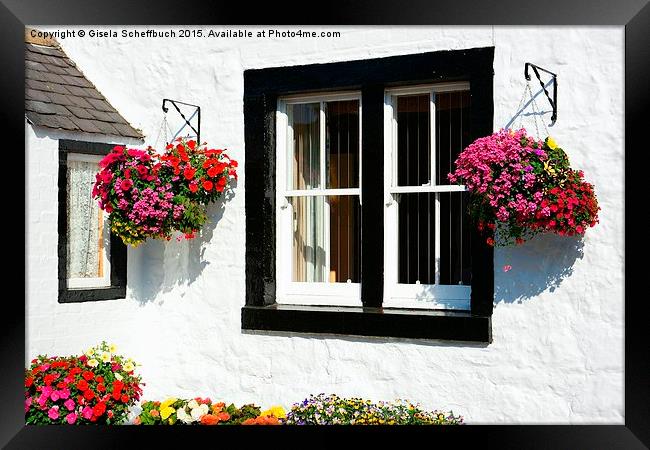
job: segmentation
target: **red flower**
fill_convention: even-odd
[[[98,374],[95,378],[95,381],[99,383],[103,383],[104,381],[104,380],[103,376],[99,375]]]
[[[33,377],[29,377],[25,379],[25,387],[31,387],[34,381]]]
[[[116,153],[123,153],[123,152],[125,148],[122,146],[116,146],[113,148],[113,152]]]
[[[198,184],[194,181],[189,184],[189,188],[192,193],[196,193],[198,190]]]
[[[51,385],[51,384],[55,379],[54,375],[52,374],[47,374],[46,376],[45,374],[44,381],[45,385]]]
[[[106,390],[105,385],[103,383],[99,383],[96,388],[98,392],[105,392]]]
[[[87,381],[83,380],[80,380],[77,384],[77,388],[82,391],[86,391],[88,389],[88,385]]]
[[[129,179],[124,179],[121,185],[122,190],[128,191],[133,185],[133,182]]]
[[[212,181],[208,180],[204,181],[203,182],[203,188],[207,191],[208,191],[212,190],[213,186],[213,185]]]
[[[238,162],[235,160],[231,159],[230,162],[230,167],[238,167]]]
[[[222,177],[217,180],[215,188],[217,191],[221,192],[224,190],[226,183],[226,181],[224,177]]]
[[[84,392],[83,397],[87,400],[91,400],[95,397],[95,393],[91,390],[89,389]]]
[[[193,179],[196,171],[196,169],[195,169],[188,165],[188,166],[185,167],[183,174],[186,179],[189,180]]]
[[[93,372],[89,371],[84,371],[82,375],[83,378],[87,381],[88,381],[92,380],[95,376]]]
[[[196,142],[194,140],[190,140],[187,142],[187,146],[192,150],[194,150],[196,145]]]
[[[124,394],[120,398],[123,403],[128,403],[130,399],[128,395]]]
[[[217,167],[218,166],[211,166],[207,171],[208,176],[211,177],[216,177],[220,172]]]
[[[106,409],[106,404],[102,402],[99,403],[93,407],[93,415],[98,417],[104,414],[104,413]]]
[[[494,244],[494,239],[492,237],[488,237],[486,240],[486,241],[489,246],[493,246]]]

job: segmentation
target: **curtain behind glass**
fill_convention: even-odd
[[[67,273],[68,278],[95,278],[104,276],[102,264],[103,257],[102,253],[103,249],[101,243],[102,219],[97,202],[92,199],[91,194],[97,170],[97,163],[69,160],[67,170],[67,209],[68,227],[67,234],[68,238]]]

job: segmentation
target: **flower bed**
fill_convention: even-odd
[[[118,236],[127,244],[137,246],[148,238],[157,238],[169,240],[175,231],[183,232],[187,239],[191,239],[207,220],[206,205],[217,200],[232,187],[233,181],[237,179],[236,169],[239,164],[220,149],[208,149],[205,145],[201,146],[192,140],[179,139],[173,144],[169,144],[161,156],[151,146],[144,150],[127,148],[118,146],[100,162],[100,167],[92,193],[93,197],[99,200],[100,208],[110,214],[111,231]]]
[[[124,422],[131,407],[136,403],[142,393],[140,376],[134,374],[135,362],[115,353],[116,348],[103,342],[80,356],[52,357],[40,356],[31,361],[30,368],[25,370],[25,416],[26,424],[118,424]]]
[[[476,140],[463,151],[456,160],[456,170],[448,175],[451,182],[465,184],[470,193],[470,214],[480,230],[486,232],[488,245],[502,245],[519,244],[541,232],[551,232],[568,236],[585,234],[586,229],[598,223],[598,205],[593,186],[585,181],[583,172],[570,168],[568,156],[550,137],[541,142],[527,135],[524,128],[517,131],[504,130]]]
[[[463,416],[454,416],[453,412],[445,413],[438,411],[425,411],[419,406],[404,400],[392,402],[381,401],[377,403],[358,398],[341,398],[336,395],[320,394],[316,396],[311,396],[300,403],[294,404],[283,423],[293,425],[442,425],[463,424]]]
[[[214,403],[208,398],[197,397],[189,400],[185,399],[169,398],[163,401],[147,401],[142,404],[142,412],[134,419],[134,424],[139,425],[247,425],[257,424],[274,425],[279,424],[279,418],[285,414],[281,408],[277,408],[264,412],[257,406],[253,404],[248,404],[238,408],[233,404],[227,405],[222,402]]]
[[[136,365],[132,360],[116,354],[116,347],[103,342],[79,356],[40,356],[32,361],[29,369],[25,369],[25,419],[27,424],[126,424],[129,413],[141,396],[143,383],[140,376],[134,373]],[[163,401],[143,401],[140,405],[141,410],[131,423],[138,425],[422,425],[463,424],[463,417],[437,411],[425,411],[420,406],[403,400],[376,403],[358,398],[341,398],[336,395],[318,394],[293,405],[287,414],[282,406],[274,406],[264,411],[256,404],[246,404],[240,407],[222,402],[214,402],[209,398],[197,397],[190,399],[169,398]]]

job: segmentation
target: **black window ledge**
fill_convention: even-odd
[[[59,291],[59,303],[73,303],[106,300],[111,300],[124,299],[126,296],[126,287],[122,286],[109,286],[111,287],[95,288],[65,289]]]
[[[358,307],[314,306],[282,305],[274,304],[267,306],[243,306],[242,311],[242,329],[247,330],[292,332],[405,338],[486,343],[492,343],[491,317],[468,312],[446,311],[433,311],[410,309]]]

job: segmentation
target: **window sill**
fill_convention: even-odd
[[[242,329],[247,330],[334,334],[383,337],[391,337],[484,343],[488,344],[492,342],[491,325],[491,317],[456,311],[429,311],[408,309],[355,307],[281,305],[276,304],[268,306],[243,306],[242,311]]]
[[[126,296],[126,287],[122,286],[111,286],[109,287],[85,288],[68,288],[60,290],[58,301],[60,303],[73,303],[95,301],[109,300],[124,299]]]

